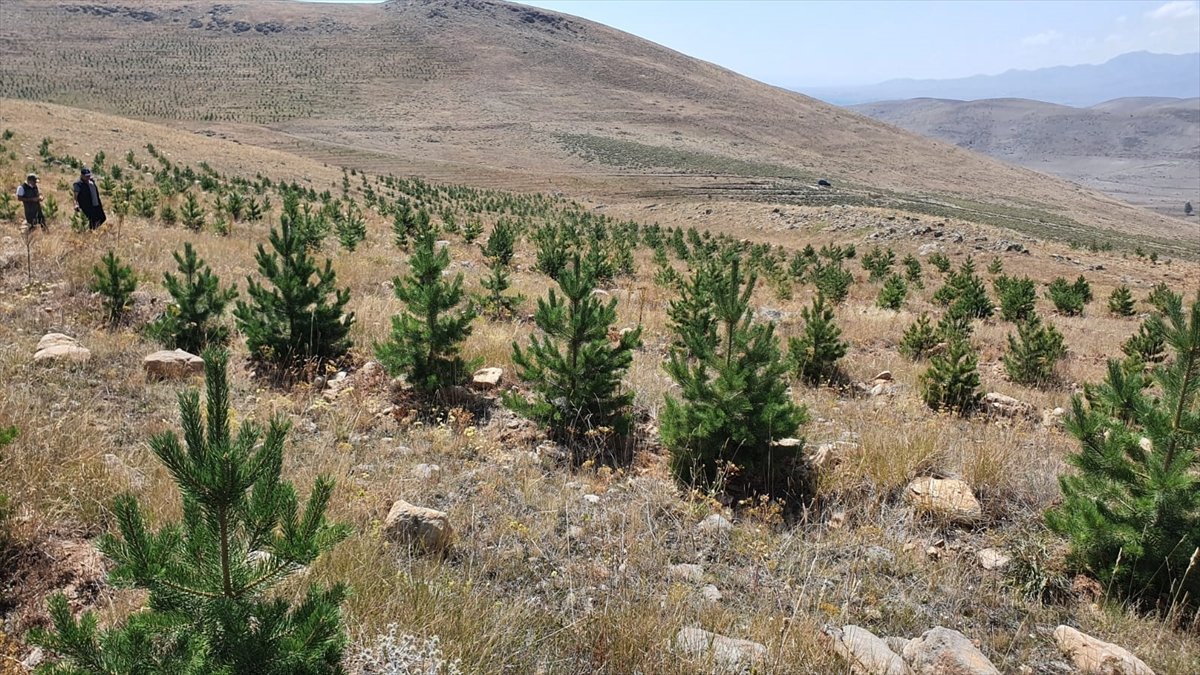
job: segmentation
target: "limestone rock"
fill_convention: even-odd
[[[723,597],[723,595],[715,585],[707,584],[702,587],[700,592],[703,599],[708,602],[715,603],[720,601]]]
[[[685,627],[678,632],[675,642],[677,650],[690,658],[710,660],[714,668],[712,672],[726,674],[749,672],[757,668],[761,668],[766,659],[768,653],[765,646],[756,642],[728,637],[693,627]]]
[[[183,378],[196,374],[203,374],[205,364],[202,358],[181,349],[157,351],[143,358],[143,368],[147,379],[170,379]]]
[[[977,559],[982,567],[986,570],[1000,570],[1007,566],[1011,560],[1010,556],[995,548],[986,548],[978,551],[976,555]]]
[[[703,580],[704,574],[702,566],[697,564],[682,563],[668,566],[668,575],[671,579],[679,581],[695,582],[699,582]]]
[[[396,500],[391,508],[384,523],[384,536],[388,541],[416,546],[428,551],[444,551],[450,546],[454,534],[446,513],[432,509],[416,506],[403,500]]]
[[[502,380],[503,370],[497,367],[481,368],[474,373],[471,385],[474,389],[485,391],[497,388]]]
[[[982,508],[969,485],[963,481],[952,479],[941,479],[927,477],[914,480],[906,489],[906,499],[920,512],[926,513],[956,524],[974,524],[982,518]]]
[[[1066,625],[1059,625],[1054,632],[1054,638],[1060,650],[1083,675],[1154,675],[1154,671],[1130,652],[1116,645],[1099,640]]]
[[[983,406],[990,412],[997,415],[1008,417],[1028,417],[1033,415],[1034,408],[1030,405],[1012,397],[996,392],[986,393],[983,399]]]
[[[1043,410],[1041,423],[1043,427],[1052,428],[1061,428],[1066,411],[1062,407],[1057,407],[1051,410]]]
[[[826,625],[822,631],[824,642],[828,643],[834,652],[846,660],[850,667],[850,672],[856,675],[909,675],[911,671],[900,656],[893,651],[884,640],[865,629],[850,624],[842,629]]]
[[[727,519],[719,514],[711,514],[701,521],[697,526],[697,530],[702,534],[726,534],[732,531],[734,525]]]
[[[90,358],[90,350],[81,346],[76,339],[60,333],[48,333],[40,339],[35,349],[34,360],[38,362],[63,361],[75,363],[86,363]]]
[[[941,627],[935,627],[921,636],[910,641],[905,646],[902,656],[913,672],[923,675],[1000,675],[1000,671],[980,652],[968,638],[959,632]]]

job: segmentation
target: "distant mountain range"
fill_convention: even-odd
[[[1001,74],[941,80],[896,79],[873,85],[853,87],[827,87],[798,89],[802,93],[834,104],[845,105],[916,98],[929,98],[967,100],[1010,98],[1030,99],[1071,106],[1091,106],[1115,99],[1135,97],[1164,97],[1188,99],[1200,96],[1200,52],[1180,55],[1143,52],[1126,53],[1099,65],[1060,66],[1031,70],[1011,70]]]
[[[1166,214],[1182,216],[1185,201],[1200,202],[1200,98],[1142,98],[1121,98],[1082,109],[1027,99],[988,99],[969,101],[922,98],[854,105],[850,109],[922,135],[947,142],[1012,163],[1056,175]]]

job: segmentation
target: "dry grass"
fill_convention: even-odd
[[[1044,536],[1039,513],[1058,497],[1056,478],[1074,444],[1067,435],[1031,422],[956,418],[930,413],[915,394],[921,364],[908,363],[894,352],[900,334],[917,313],[935,310],[929,300],[940,276],[928,269],[926,286],[898,314],[874,308],[875,290],[852,260],[858,283],[836,317],[851,347],[844,369],[853,381],[866,381],[885,368],[894,374],[894,391],[877,399],[828,388],[792,390],[814,419],[803,431],[811,444],[858,437],[820,477],[818,507],[787,523],[768,507],[729,512],[716,501],[683,493],[670,478],[659,449],[641,446],[632,467],[568,469],[540,450],[537,430],[496,407],[489,418],[414,422],[391,416],[387,382],[352,379],[354,387],[330,403],[304,385],[285,393],[249,379],[239,356],[231,369],[234,407],[240,417],[262,420],[280,414],[294,421],[285,473],[304,490],[319,473],[339,481],[330,515],[353,526],[356,534],[315,565],[303,580],[350,582],[354,592],[344,611],[352,638],[369,639],[396,622],[402,632],[440,637],[445,651],[471,672],[706,672],[670,651],[677,629],[691,624],[768,645],[771,673],[840,673],[845,666],[821,648],[816,634],[824,623],[864,625],[877,633],[911,637],[937,624],[959,629],[976,640],[1001,670],[1042,669],[1059,657],[1048,632],[1063,621],[1129,648],[1162,673],[1189,673],[1200,659],[1196,638],[1161,618],[1131,614],[1114,601],[1043,604],[1023,597],[1002,574],[981,570],[974,552],[989,545],[1013,550],[1020,542]],[[134,266],[150,295],[162,298],[160,275],[174,265],[169,253],[190,239],[223,279],[243,284],[267,227],[238,225],[230,237],[190,233],[128,218],[121,234],[72,235],[60,224],[35,243],[35,284],[27,287],[20,263],[5,268],[0,284],[0,425],[16,424],[23,433],[0,461],[0,487],[19,504],[18,520],[31,540],[52,531],[87,539],[111,528],[110,496],[131,489],[158,521],[178,516],[178,494],[144,443],[152,434],[177,427],[176,392],[192,383],[146,383],[138,360],[156,347],[130,330],[101,330],[96,301],[86,290],[90,266],[110,246]],[[1104,317],[1101,308],[1109,290],[1126,277],[1140,297],[1158,280],[1178,284],[1199,278],[1196,266],[1181,262],[1154,267],[1108,254],[1082,255],[1048,244],[1033,244],[1032,256],[1003,255],[1008,268],[1044,283],[1059,274],[1073,278],[1083,267],[1048,257],[1070,254],[1107,269],[1089,273],[1097,299],[1086,318],[1054,318],[1073,350],[1062,371],[1067,383],[1094,380],[1136,322]],[[888,228],[888,212],[795,210],[808,219],[854,219],[846,230],[814,225],[790,230],[763,204],[714,202],[725,222],[684,220],[694,207],[679,202],[653,210],[620,207],[667,224],[693,224],[795,247],[838,241],[868,248],[870,234]],[[382,218],[371,216],[368,242],[353,255],[326,249],[353,298],[355,362],[365,361],[399,307],[388,280],[405,270]],[[615,283],[621,326],[642,323],[647,334],[626,381],[652,418],[672,385],[664,372],[667,293],[651,281],[652,264],[639,252],[639,276]],[[898,497],[909,479],[930,474],[960,476],[974,484],[986,512],[986,524],[967,531],[917,519]],[[379,524],[397,498],[447,511],[458,535],[456,548],[444,561],[383,542]],[[992,320],[976,329],[985,386],[1027,400],[1039,410],[1067,404],[1070,388],[1037,391],[1007,383],[997,366],[1010,325]],[[532,324],[479,321],[464,352],[510,370],[510,344],[529,335]],[[67,331],[93,351],[90,364],[75,368],[34,366],[30,354],[40,334]],[[812,289],[797,285],[793,299],[780,301],[764,286],[754,303],[782,311],[781,337],[796,334]],[[530,297],[526,312],[547,288],[526,245],[518,254],[514,288]],[[706,602],[697,584],[670,578],[668,565],[697,562],[724,597]],[[451,253],[473,289],[482,271],[478,248],[454,241]],[[736,521],[729,536],[702,536],[694,526],[715,510]],[[42,123],[7,119],[27,155]],[[171,147],[179,162],[206,159],[211,140]],[[131,597],[105,595],[99,608],[111,619],[137,606]],[[263,167],[276,156],[241,148],[236,163]],[[890,242],[902,257],[923,241],[902,237]],[[953,222],[948,228],[997,238],[1008,235]],[[974,250],[966,243],[945,247],[956,263]],[[25,170],[9,163],[0,167],[5,185]],[[428,479],[416,473],[417,464],[437,464],[441,470]],[[292,170],[308,172],[305,160],[295,159]],[[112,158],[125,148],[105,146]]]

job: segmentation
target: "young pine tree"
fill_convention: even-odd
[[[361,242],[365,240],[367,233],[365,221],[359,208],[353,200],[346,200],[345,209],[337,209],[334,226],[339,242],[343,249],[349,252],[353,252]]]
[[[910,254],[905,257],[902,262],[905,268],[905,279],[911,287],[920,289],[924,287],[921,262],[918,258]]]
[[[489,314],[494,320],[512,315],[525,299],[522,295],[505,295],[505,291],[510,288],[510,269],[516,237],[514,227],[509,221],[501,219],[494,228],[482,250],[484,256],[488,262],[488,274],[480,282],[486,293],[481,299]]]
[[[1032,386],[1042,386],[1053,380],[1056,365],[1066,352],[1063,336],[1053,325],[1043,322],[1037,314],[1033,314],[1019,325],[1017,336],[1008,335],[1008,350],[1002,359],[1009,378],[1014,382]]]
[[[707,281],[691,285],[710,289],[709,317],[676,323],[676,345],[664,367],[681,389],[681,400],[668,395],[661,420],[661,437],[670,454],[671,469],[682,483],[710,488],[723,488],[733,496],[769,495],[790,500],[810,492],[809,475],[803,466],[802,445],[776,445],[774,441],[793,436],[808,417],[805,409],[794,404],[787,391],[787,363],[781,355],[773,323],[754,323],[749,301],[756,282],[754,275],[743,276],[736,258],[716,269],[703,270],[704,264],[692,274],[709,276]]]
[[[1059,313],[1065,316],[1076,316],[1082,314],[1085,306],[1092,298],[1090,286],[1084,277],[1080,276],[1074,283],[1070,283],[1061,277],[1055,278],[1048,287],[1046,295],[1052,302]]]
[[[923,313],[905,330],[898,348],[899,352],[908,359],[915,361],[924,359],[928,354],[941,340],[931,324],[927,314]]]
[[[406,305],[407,312],[392,317],[392,331],[390,341],[376,345],[375,351],[380,361],[391,375],[403,374],[414,389],[425,395],[434,395],[447,387],[460,384],[467,378],[472,365],[462,358],[459,350],[462,343],[471,333],[471,324],[477,313],[470,302],[460,309],[465,299],[461,272],[448,282],[441,274],[450,266],[450,253],[447,247],[438,248],[435,227],[427,224],[415,234],[413,253],[409,260],[410,273],[393,281],[395,295]]]
[[[1165,335],[1166,327],[1161,315],[1157,314],[1151,314],[1140,324],[1138,332],[1128,338],[1122,345],[1122,350],[1128,358],[1140,364],[1152,364],[1162,362],[1166,357],[1165,348],[1166,344]]]
[[[833,261],[820,263],[810,268],[810,276],[819,294],[835,304],[841,304],[848,296],[849,290],[854,280],[853,274],[844,268],[839,259]]]
[[[173,253],[180,276],[168,272],[164,274],[164,284],[173,301],[162,314],[148,329],[148,333],[169,349],[182,349],[193,354],[200,354],[206,347],[223,345],[229,340],[229,329],[222,321],[226,306],[238,295],[235,287],[221,289],[219,279],[202,259],[197,256],[190,242],[184,244],[182,256],[178,251]]]
[[[946,410],[965,416],[977,409],[982,398],[975,351],[967,340],[957,340],[950,343],[944,353],[931,358],[929,367],[919,378],[922,398],[929,407],[935,411]]]
[[[285,380],[296,374],[296,370],[307,365],[318,367],[345,354],[352,344],[348,336],[355,315],[343,312],[350,296],[349,289],[338,290],[331,262],[327,259],[323,269],[318,268],[308,251],[305,240],[288,219],[281,219],[281,227],[270,231],[271,253],[259,244],[256,256],[259,273],[273,287],[269,288],[251,278],[247,278],[248,301],[238,301],[234,313],[240,332],[245,335],[252,360],[272,370],[272,375]]]
[[[554,439],[568,446],[576,464],[593,458],[605,459],[614,448],[620,455],[617,459],[625,461],[633,391],[622,391],[622,378],[632,362],[632,353],[640,344],[641,327],[622,333],[615,342],[609,339],[609,331],[617,319],[615,298],[606,303],[593,294],[596,282],[588,266],[582,264],[577,253],[571,264],[560,271],[557,282],[562,296],[551,289],[547,298],[539,300],[534,319],[542,336],[533,335],[526,350],[513,342],[513,361],[518,369],[518,377],[532,385],[533,397],[528,399],[518,394],[505,395],[505,405],[546,426]]]
[[[132,295],[138,285],[131,266],[122,265],[119,258],[110,250],[101,260],[101,265],[93,267],[93,278],[89,289],[99,294],[102,298],[106,320],[110,327],[115,327],[123,320],[132,302]]]
[[[834,310],[819,293],[814,299],[812,306],[801,309],[801,316],[805,321],[804,333],[799,337],[794,337],[789,340],[789,359],[798,378],[807,384],[814,386],[836,380],[839,375],[838,360],[845,356],[848,345],[840,339],[841,332],[834,322]]]
[[[875,246],[862,257],[861,262],[862,267],[869,272],[869,281],[874,282],[881,280],[888,276],[891,269],[895,262],[895,253],[890,248],[885,250]]]
[[[1200,299],[1198,295],[1187,314],[1179,307],[1166,317],[1165,337],[1174,358],[1153,371],[1154,393],[1144,390],[1145,380],[1139,375],[1130,375],[1116,360],[1109,360],[1107,380],[1101,385],[1086,387],[1084,398],[1075,397],[1065,425],[1081,444],[1079,453],[1068,457],[1078,473],[1059,478],[1065,500],[1046,515],[1049,528],[1071,539],[1071,560],[1081,569],[1097,576],[1101,582],[1128,596],[1165,607],[1172,603],[1186,607],[1200,605],[1200,576],[1196,567],[1200,538]]]
[[[65,596],[57,595],[50,602],[53,631],[35,631],[31,639],[64,659],[49,672],[119,675],[130,673],[253,673],[265,675],[313,675],[342,673],[341,659],[346,640],[339,607],[347,592],[341,584],[325,589],[309,584],[303,602],[291,602],[271,589],[303,569],[349,534],[346,527],[327,522],[325,514],[335,484],[319,476],[303,507],[292,484],[280,479],[288,422],[276,417],[266,430],[248,420],[233,434],[226,371],[227,355],[211,349],[205,353],[207,405],[202,413],[198,391],[179,395],[184,440],[168,431],[150,440],[150,448],[169,471],[182,494],[182,520],[152,532],[137,501],[132,495],[118,497],[113,507],[120,535],[102,537],[99,548],[116,563],[108,578],[114,585],[141,588],[149,593],[147,609],[132,614],[125,623],[100,631],[94,613],[75,620]]]
[[[1017,278],[1003,275],[993,279],[993,287],[999,300],[1001,318],[1006,321],[1017,323],[1027,320],[1034,313],[1036,298],[1036,286],[1032,279],[1027,277]]]
[[[1125,317],[1133,316],[1135,310],[1133,297],[1131,291],[1128,286],[1122,285],[1114,289],[1108,300],[1108,309],[1114,316]]]
[[[897,274],[888,276],[877,297],[877,306],[881,308],[896,311],[901,308],[908,293],[908,284],[902,277]]]
[[[193,193],[188,192],[185,197],[184,203],[179,212],[181,222],[183,226],[193,231],[198,231],[202,230],[205,224],[205,214],[197,199]]]
[[[969,257],[961,265],[959,269],[948,277],[947,282],[935,292],[933,297],[935,301],[952,308],[955,312],[973,319],[990,317],[994,311],[994,306],[987,294],[983,281],[976,273],[973,259]]]

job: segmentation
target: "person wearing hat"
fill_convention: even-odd
[[[24,206],[26,222],[31,229],[39,226],[44,230],[48,229],[41,205],[44,199],[39,193],[37,174],[29,173],[25,182],[18,186],[16,193],[17,198]]]
[[[106,221],[106,217],[101,200],[98,187],[93,179],[91,170],[85,166],[81,171],[80,179],[71,185],[76,202],[76,210],[83,212],[89,221],[89,228],[94,230]]]

